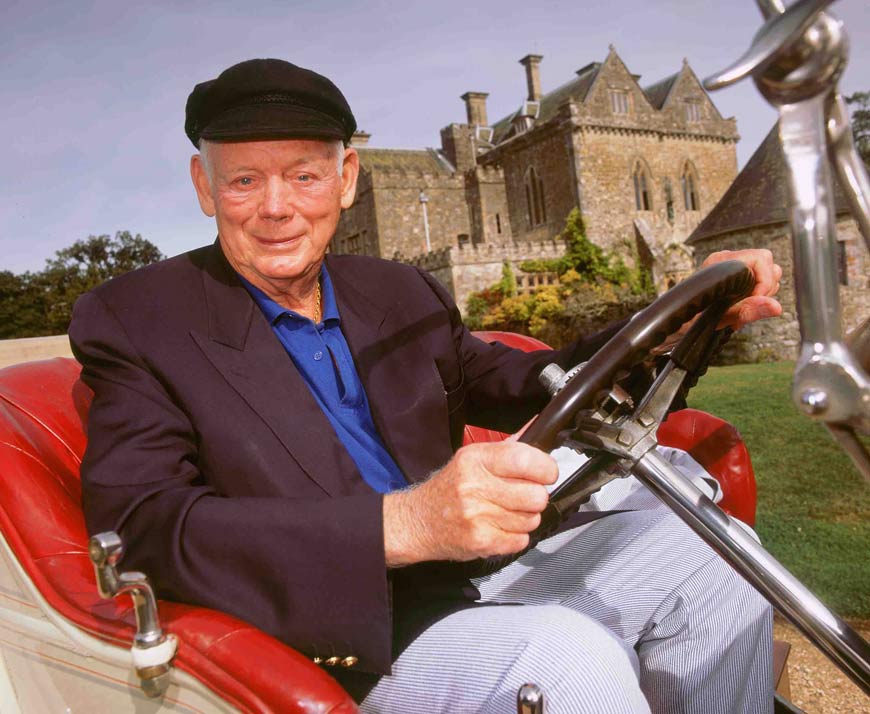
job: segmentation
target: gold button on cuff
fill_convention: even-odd
[[[324,664],[331,667],[339,664],[342,659],[337,656],[333,656],[325,660]]]
[[[348,656],[341,660],[341,666],[348,668],[353,667],[358,662],[358,658],[354,656]]]

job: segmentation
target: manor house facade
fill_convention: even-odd
[[[488,121],[485,92],[464,93],[467,122],[451,124],[441,130],[441,147],[416,150],[368,148],[368,134],[359,132],[352,143],[359,151],[362,167],[355,204],[343,213],[331,247],[334,252],[373,255],[412,263],[428,269],[446,285],[462,308],[469,293],[499,281],[503,261],[512,262],[522,287],[532,287],[542,276],[523,275],[518,266],[524,260],[562,255],[565,248],[559,237],[571,209],[580,208],[590,241],[650,268],[658,289],[665,289],[692,271],[691,251],[684,242],[720,198],[737,174],[735,119],[722,117],[685,59],[679,72],[643,88],[612,47],[604,61],[585,65],[572,79],[548,93],[542,91],[539,54],[523,57],[528,93],[515,112],[492,123]]]

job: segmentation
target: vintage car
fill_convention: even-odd
[[[0,574],[0,698],[4,712],[180,712],[335,713],[357,711],[354,703],[328,675],[328,670],[253,627],[220,612],[158,600],[159,621],[147,613],[150,594],[141,575],[124,573],[114,589],[127,589],[139,582],[137,597],[101,598],[92,557],[104,559],[98,568],[104,590],[111,589],[109,556],[116,561],[119,551],[101,553],[89,539],[80,505],[79,467],[86,442],[85,427],[91,395],[79,378],[79,365],[70,358],[57,358],[0,369],[0,531],[3,535]],[[715,417],[689,408],[670,415],[658,430],[659,442],[685,449],[721,481],[725,495],[720,505],[733,515],[752,525],[755,518],[755,482],[749,455],[735,428]],[[137,607],[142,633],[166,637],[158,657],[136,655]],[[479,333],[484,340],[499,340],[527,350],[547,347],[533,338],[505,333]],[[501,433],[467,426],[466,443],[505,438]]]
[[[114,533],[87,534],[81,509],[79,475],[90,395],[73,360],[59,359],[11,366],[0,372],[0,527],[3,554],[0,575],[0,701],[4,712],[214,712],[337,713],[357,711],[354,703],[328,674],[343,663],[337,657],[316,663],[256,629],[225,614],[178,603],[157,602],[143,574],[116,571],[123,544]],[[717,418],[689,410],[669,413],[673,398],[700,377],[723,335],[717,329],[722,312],[752,289],[753,280],[742,263],[726,262],[711,266],[671,289],[628,323],[587,362],[568,373],[548,368],[542,377],[553,398],[520,438],[543,449],[569,442],[591,458],[552,493],[538,537],[608,481],[631,472],[666,503],[869,695],[870,691],[870,646],[767,553],[728,513],[750,524],[755,519],[754,482],[748,456],[735,430]],[[865,241],[870,249],[870,183],[854,149],[836,83],[847,58],[843,26],[824,10],[833,0],[797,0],[786,9],[779,0],[757,0],[767,20],[745,55],[731,67],[705,83],[710,90],[751,75],[764,96],[780,109],[780,137],[789,170],[795,273],[802,341],[793,387],[797,408],[825,424],[870,482],[870,456],[859,434],[870,434],[870,319],[846,340],[840,327],[829,156]],[[657,455],[656,442],[683,447],[720,481],[726,494],[720,508]],[[622,385],[622,375],[642,363],[661,341],[695,315],[699,316],[678,345],[658,365],[647,394],[632,399]],[[531,683],[518,692],[518,712],[541,713],[542,693]],[[546,346],[524,337],[482,334],[528,350]],[[504,438],[498,433],[468,429],[467,441]],[[778,711],[799,711],[779,697]]]

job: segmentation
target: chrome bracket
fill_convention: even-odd
[[[142,690],[150,699],[162,696],[168,687],[172,660],[176,654],[177,642],[176,636],[165,634],[160,626],[156,598],[146,575],[140,572],[132,571],[119,573],[116,566],[123,553],[123,545],[119,535],[111,530],[92,536],[89,541],[89,555],[95,569],[98,591],[103,598],[110,599],[123,594],[130,594],[134,604],[137,629],[131,650],[132,660]]]

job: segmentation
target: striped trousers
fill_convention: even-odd
[[[631,509],[550,538],[498,573],[476,580],[484,602],[520,604],[473,608],[446,617],[421,634],[396,660],[392,675],[381,679],[360,707],[363,714],[514,714],[517,689],[529,681],[543,688],[547,714],[769,714],[773,709],[771,608],[767,602],[634,478],[611,482],[583,508],[591,510]]]

